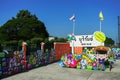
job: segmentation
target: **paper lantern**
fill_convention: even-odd
[[[93,67],[93,70],[98,70],[98,67]]]
[[[78,69],[79,69],[82,67],[80,66],[75,67]]]
[[[19,68],[18,67],[14,67],[13,71],[16,72],[18,72]]]
[[[87,66],[87,70],[92,70],[92,66]]]
[[[60,60],[59,63],[60,66],[63,67],[66,65],[64,64],[63,61]]]
[[[73,59],[72,58],[70,65],[71,68],[75,68],[77,64],[77,61]]]
[[[82,56],[81,55],[77,55],[76,58],[77,60],[81,59]]]
[[[23,65],[24,65],[24,60],[21,60],[20,64]]]
[[[2,69],[2,65],[0,63],[0,71]]]
[[[2,71],[0,71],[0,78],[2,75]]]
[[[96,67],[98,65],[95,63],[93,63],[93,67]]]
[[[62,55],[61,60],[64,60],[66,58],[63,56]]]
[[[32,68],[31,64],[28,64],[27,67],[28,70]]]
[[[71,53],[66,56],[71,59],[72,58],[72,54]]]

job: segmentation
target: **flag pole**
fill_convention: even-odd
[[[99,14],[100,22],[100,31],[101,33],[102,25],[102,20],[104,20],[104,16],[103,18],[102,10]]]
[[[75,24],[75,14],[74,14],[70,17],[70,21],[71,20],[73,24],[73,28],[72,37],[74,37]],[[72,38],[71,42],[72,40],[72,54],[74,54],[74,40]]]
[[[72,40],[72,54],[74,54],[74,40]],[[73,21],[73,32],[72,36],[74,36],[75,25],[75,21]]]
[[[102,25],[102,21],[100,19],[100,33],[101,31]]]
[[[101,33],[102,25],[102,20],[104,20],[104,15],[103,17],[102,10],[99,14],[100,22],[100,31]],[[101,44],[102,46],[102,41]]]
[[[75,25],[75,21],[73,21],[73,33],[74,35]]]
[[[73,14],[74,18],[73,19],[73,32],[72,36],[74,36],[75,31],[74,33],[75,29],[75,14]],[[72,40],[72,54],[74,54],[74,40]]]

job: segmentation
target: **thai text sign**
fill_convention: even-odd
[[[70,42],[70,46],[74,45],[74,47],[80,46],[85,47],[92,47],[97,46],[104,45],[104,43],[100,42],[95,39],[93,35],[75,35],[75,40],[72,42]]]

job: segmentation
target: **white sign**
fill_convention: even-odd
[[[77,46],[88,47],[92,47],[104,45],[104,43],[100,42],[95,39],[93,35],[75,35],[75,40],[72,42],[70,42],[70,46],[79,47]]]

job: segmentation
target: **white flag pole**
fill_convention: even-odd
[[[104,20],[104,16],[103,18],[102,10],[99,14],[100,22],[100,31],[101,33],[102,25],[102,20]]]
[[[75,21],[73,21],[73,33],[74,35],[75,27]]]
[[[101,31],[102,25],[102,21],[100,19],[100,33]]]
[[[73,21],[73,32],[72,36],[74,36],[75,26],[75,20],[74,18]],[[72,40],[72,54],[74,54],[74,40]],[[75,18],[75,14],[73,15],[74,17]]]

